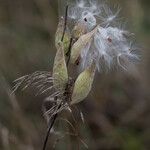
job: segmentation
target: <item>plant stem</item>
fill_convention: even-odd
[[[46,148],[49,136],[52,128],[57,118],[58,115],[57,112],[49,122],[48,128],[44,142],[43,149],[41,150],[46,150]],[[67,25],[68,11],[69,6],[68,5],[66,6],[65,19],[64,28],[62,37],[61,41],[63,41],[66,30]],[[67,67],[68,67],[70,59],[70,53],[72,45],[72,41],[73,41],[71,37],[68,51],[68,59],[66,65],[67,63]],[[62,104],[60,103],[57,109],[58,110],[59,110]],[[66,91],[68,89],[68,85],[66,85]],[[56,99],[57,101],[57,97],[55,97]]]
[[[68,7],[68,5],[66,6],[65,17],[64,28],[62,36],[61,41],[63,41],[66,29],[67,25],[68,12],[69,5]]]
[[[46,136],[44,142],[43,149],[41,150],[45,150],[46,148],[47,143],[49,136],[51,130],[53,126],[58,115],[59,114],[55,114],[53,118],[51,118],[53,119],[49,121],[49,125]],[[57,109],[59,109],[61,106],[61,104],[60,104]]]
[[[71,51],[73,40],[73,38],[70,39],[70,40],[68,52],[67,52],[66,56],[68,56],[67,63],[66,62],[67,67],[68,67],[70,59]]]
[[[49,121],[48,129],[46,135],[44,142],[43,149],[41,150],[45,150],[46,148],[47,143],[49,136],[51,130],[54,124],[56,119],[57,119],[58,114],[57,113],[53,116],[52,120]],[[73,39],[71,37],[70,42],[70,43],[67,55],[68,57],[66,65],[67,63],[67,67],[68,67],[70,59],[70,55],[72,44]],[[60,109],[61,105],[61,103],[60,103],[57,109],[58,111]],[[65,91],[68,91],[68,85],[67,83]],[[57,101],[57,98],[56,99]]]

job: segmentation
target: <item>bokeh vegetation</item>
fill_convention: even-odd
[[[54,44],[54,37],[58,20],[57,1],[51,0],[0,0],[0,150],[41,150],[46,130],[46,123],[42,113],[42,101],[43,95],[35,97],[34,93],[34,89],[30,89],[23,92],[19,91],[12,95],[10,95],[13,84],[12,81],[19,77],[33,72],[39,70],[51,71],[56,50]],[[150,53],[149,49],[150,45],[150,0],[111,0],[111,5],[118,5],[121,7],[122,25],[126,25],[129,29],[135,33],[136,40],[139,45],[139,53],[141,56],[141,62],[135,67],[131,67],[128,72],[118,71],[113,71],[106,74],[98,74],[92,91],[88,98],[79,106],[83,113],[85,120],[84,125],[79,118],[80,131],[83,139],[88,145],[90,150],[150,150],[150,144],[150,77],[150,71],[149,67],[150,63]],[[67,137],[56,142],[56,149],[67,149],[72,150],[78,148],[78,142],[72,137]],[[56,135],[53,135],[50,139],[48,145],[50,150],[52,149],[56,140]],[[79,145],[81,149],[85,149],[80,141]],[[123,21],[127,19],[127,23]]]

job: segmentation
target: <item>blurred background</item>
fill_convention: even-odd
[[[58,20],[58,12],[57,1],[51,0],[0,0],[0,150],[41,150],[46,130],[47,125],[42,113],[42,105],[43,95],[36,97],[31,89],[23,92],[19,91],[10,96],[11,90],[13,80],[26,74],[29,74],[38,70],[51,71],[56,50],[54,44],[54,37]],[[97,75],[92,92],[88,97],[79,107],[82,111],[85,119],[85,123],[82,123],[81,119],[79,119],[80,131],[83,141],[88,145],[90,150],[150,150],[150,67],[149,69],[150,61],[150,0],[111,0],[111,5],[119,5],[121,8],[121,15],[126,22],[123,23],[133,32],[135,33],[137,42],[140,46],[141,61],[136,67],[128,72],[116,71]],[[48,145],[49,150],[54,149],[67,150],[86,149],[80,139],[78,144],[76,138],[63,138],[59,141],[56,135],[52,135],[49,140]]]

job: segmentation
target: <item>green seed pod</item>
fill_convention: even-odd
[[[92,31],[81,36],[74,44],[71,50],[71,54],[70,61],[71,63],[75,64],[75,63],[79,57],[81,53],[81,51],[85,48],[88,43],[90,43],[93,37],[96,32],[98,27],[96,27],[96,28],[92,30]]]
[[[53,84],[55,88],[60,90],[64,90],[68,81],[68,73],[66,64],[65,60],[64,51],[63,44],[61,42],[57,45],[60,47],[58,47],[54,62],[53,71]]]
[[[59,44],[61,42],[63,34],[64,29],[64,25],[65,21],[64,18],[61,18],[59,22],[55,36],[55,45],[58,50]],[[68,28],[67,27],[64,35],[63,42],[64,49],[65,55],[68,51],[70,42],[71,35]]]
[[[95,70],[96,66],[95,68],[95,63],[93,63],[93,64],[79,75],[75,83],[73,91],[71,105],[76,104],[84,100],[87,96],[91,90],[93,81],[94,80]]]

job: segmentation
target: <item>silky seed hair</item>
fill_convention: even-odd
[[[70,8],[69,6],[69,11],[68,13],[69,19],[74,21],[74,23],[83,22],[86,26],[87,32],[89,32],[94,29],[95,26],[99,25],[99,27],[92,40],[81,50],[81,55],[80,53],[81,59],[80,67],[82,71],[83,70],[87,68],[94,61],[96,64],[97,69],[99,72],[103,72],[103,70],[109,70],[116,67],[116,68],[120,68],[124,70],[128,70],[128,65],[126,64],[133,63],[139,60],[139,58],[136,53],[137,48],[133,42],[132,43],[132,38],[133,34],[128,31],[121,28],[120,27],[123,23],[118,21],[120,9],[118,6],[115,11],[110,8],[107,3],[101,1],[81,0],[76,0],[73,4],[72,2]]]

